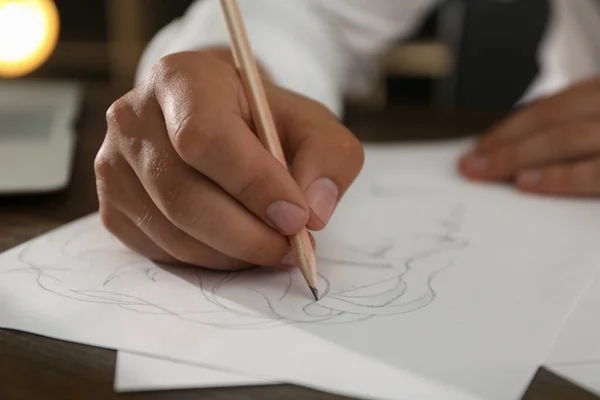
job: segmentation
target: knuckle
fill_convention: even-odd
[[[99,212],[100,219],[104,227],[110,232],[116,236],[120,236],[120,228],[122,225],[122,216],[117,212],[113,209],[109,207],[100,207]]]
[[[198,140],[198,136],[200,136],[195,128],[196,122],[196,118],[191,114],[181,119],[174,131],[173,138],[174,146],[177,151],[181,153],[187,154],[189,150],[197,145]]]
[[[111,106],[107,109],[106,114],[106,118],[107,122],[111,123],[116,122],[120,120],[124,110],[126,109],[126,105],[125,101],[121,98],[111,104]]]
[[[365,156],[363,147],[359,140],[353,135],[350,133],[348,133],[345,138],[342,142],[342,147],[349,158],[356,161],[359,170],[364,164]]]
[[[213,56],[201,51],[182,51],[166,55],[159,59],[153,66],[150,73],[150,84],[153,86],[166,87],[174,83],[178,83],[187,82],[191,84],[191,80],[207,82],[216,80],[222,80],[228,77],[234,77],[239,82],[238,75],[234,67]]]
[[[351,155],[359,155],[359,153],[362,153],[362,147],[360,143],[356,137],[349,132],[343,132],[343,133],[338,140],[339,147],[344,154]]]
[[[104,148],[99,151],[94,160],[94,171],[97,179],[106,180],[113,176],[116,170],[117,157],[111,154]]]
[[[135,114],[134,114],[132,106],[129,101],[122,97],[114,102],[106,111],[106,121],[109,128],[113,127],[117,129],[121,129],[131,124],[134,119]]]
[[[215,146],[215,142],[218,140],[218,136],[211,129],[207,129],[194,115],[190,114],[189,116],[185,117],[176,129],[173,138],[174,147],[182,159],[188,164],[192,165],[209,154]]]
[[[96,156],[94,160],[94,170],[97,195],[100,205],[109,205],[122,204],[127,197],[127,193],[123,188],[126,183],[121,172],[122,165],[125,161],[121,159],[120,155],[105,143]]]
[[[151,75],[158,81],[169,81],[180,73],[181,67],[186,64],[181,60],[182,56],[180,53],[174,53],[162,57],[154,64],[151,71]]]
[[[331,144],[335,148],[340,160],[343,164],[346,170],[351,170],[353,176],[356,176],[364,166],[365,158],[363,146],[357,138],[349,131],[344,128],[344,129],[339,136],[335,137],[335,142]]]
[[[201,52],[182,51],[169,54],[162,57],[153,65],[150,74],[150,84],[158,88],[165,88],[175,83],[188,81],[192,77],[198,77],[205,68],[205,64],[204,57]]]

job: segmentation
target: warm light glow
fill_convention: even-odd
[[[21,76],[32,72],[44,63],[52,53],[58,39],[59,19],[56,7],[52,0],[0,0],[0,76],[9,78]]]

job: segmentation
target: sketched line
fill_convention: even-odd
[[[289,272],[287,275],[287,279],[288,281],[285,289],[281,296],[280,296],[278,300],[281,301],[286,297],[291,289],[293,281],[292,278],[292,276]]]
[[[238,310],[223,303],[219,295],[220,291],[233,282],[244,272],[238,271],[225,274],[217,283],[208,287],[204,277],[207,272],[199,271],[191,276],[197,280],[200,292],[203,299],[219,309],[204,311],[185,310],[177,312],[164,305],[159,305],[131,295],[103,290],[76,290],[67,288],[65,293],[54,290],[42,281],[47,280],[65,285],[66,283],[51,274],[53,270],[50,266],[35,266],[39,262],[28,260],[31,245],[26,245],[18,254],[19,260],[28,267],[21,269],[22,272],[36,274],[36,283],[41,289],[59,296],[77,301],[118,306],[129,311],[145,314],[160,314],[197,324],[222,328],[257,329],[278,324],[312,324],[317,323],[340,324],[367,320],[376,316],[397,315],[420,310],[435,300],[437,295],[432,286],[433,278],[451,266],[453,261],[447,261],[446,265],[431,272],[426,276],[424,293],[410,301],[399,303],[407,290],[404,276],[412,271],[423,267],[419,263],[425,263],[433,257],[449,251],[463,249],[470,245],[468,241],[457,237],[464,220],[464,207],[459,206],[452,209],[449,218],[438,220],[437,224],[443,228],[443,232],[414,235],[418,238],[425,237],[434,239],[433,247],[413,255],[401,263],[405,266],[401,274],[369,284],[344,290],[337,293],[330,293],[331,284],[325,275],[318,276],[325,285],[321,298],[329,297],[357,308],[357,312],[341,310],[311,301],[303,306],[301,310],[307,320],[283,315],[276,307],[270,296],[257,289],[248,288],[264,299],[270,315],[263,316]],[[79,235],[86,233],[89,226],[75,232],[61,245],[60,252],[65,258],[77,261],[80,257],[100,252],[96,249],[73,254],[68,249]],[[198,319],[198,316],[217,315],[221,313],[240,316],[251,320],[242,322],[214,322]],[[318,259],[334,263],[371,268],[376,267],[394,269],[394,263],[379,264],[337,260],[324,257]],[[120,258],[118,265],[105,281],[103,287],[110,282],[120,278],[128,272],[121,269],[137,264]],[[376,258],[383,259],[387,253],[395,248],[394,244],[388,244],[369,253],[357,248],[353,249]],[[375,287],[395,280],[394,285],[380,292],[369,295],[351,295],[350,293]],[[291,272],[288,272],[286,287],[277,300],[282,301],[288,297],[293,283]],[[143,275],[150,281],[155,282],[159,271],[148,267]],[[378,304],[362,304],[358,299],[383,298],[385,302]],[[70,269],[53,269],[58,272],[70,272]],[[374,312],[375,310],[388,310],[390,314]],[[18,270],[0,271],[0,273],[14,272]]]
[[[317,260],[327,262],[333,264],[340,264],[353,266],[373,268],[392,268],[392,264],[370,263],[360,262],[334,259],[322,256],[317,256]],[[356,248],[353,249],[356,250]]]

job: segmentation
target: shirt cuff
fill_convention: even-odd
[[[276,84],[321,103],[340,118],[343,111],[343,94],[336,81],[335,77],[331,77],[308,46],[304,46],[298,43],[302,35],[288,32],[268,23],[268,18],[246,18],[245,23],[250,42],[257,60]],[[210,47],[230,47],[230,41],[225,21],[218,1],[205,0],[193,5],[187,14],[181,19],[164,28],[153,40],[146,50],[138,69],[137,80],[138,82],[148,74],[152,64],[165,55],[188,50],[197,50]]]

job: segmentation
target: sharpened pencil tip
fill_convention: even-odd
[[[318,294],[318,290],[316,288],[312,287],[310,287],[310,289],[316,301],[320,300],[319,299]]]

